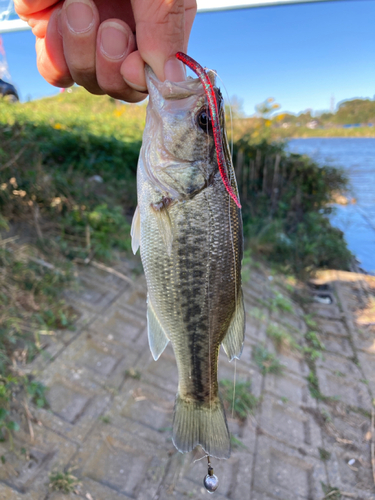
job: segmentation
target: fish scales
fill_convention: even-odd
[[[133,241],[138,227],[141,255],[148,287],[148,332],[151,350],[155,359],[159,357],[170,339],[174,350],[179,376],[173,427],[173,442],[181,452],[191,451],[199,443],[207,453],[220,458],[227,458],[230,453],[230,441],[225,416],[219,394],[217,376],[219,349],[222,342],[230,358],[241,356],[244,330],[244,318],[240,275],[243,246],[241,213],[225,188],[218,169],[212,135],[197,124],[197,116],[205,109],[206,99],[198,80],[192,79],[180,84],[162,83],[157,80],[151,69],[147,67],[146,74],[150,97],[143,143],[138,168],[138,207],[132,229]],[[233,189],[237,191],[232,164],[228,158],[228,168],[232,181]]]

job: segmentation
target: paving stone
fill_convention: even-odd
[[[35,413],[38,419],[44,424],[50,428],[74,441],[81,442],[93,426],[99,417],[107,407],[111,399],[111,395],[100,385],[93,381],[92,372],[84,368],[77,368],[65,365],[54,363],[50,372],[45,371],[40,379],[49,389],[47,393],[47,399],[50,409],[36,409]]]
[[[273,311],[270,316],[271,320],[276,323],[279,323],[292,333],[297,332],[302,338],[306,332],[306,327],[305,323],[303,319],[294,314],[288,313],[284,311]]]
[[[277,398],[266,395],[261,404],[261,411],[259,419],[259,424],[262,430],[288,445],[304,451],[306,453],[319,458],[319,454],[318,447],[322,447],[322,441],[320,429],[310,414],[301,410],[288,402],[284,402]]]
[[[142,380],[146,381],[151,384],[169,391],[175,395],[177,391],[178,381],[178,371],[173,349],[169,342],[165,350],[157,361],[154,361],[148,347],[144,347],[142,356],[139,361],[137,366],[141,372]]]
[[[133,311],[126,307],[120,307],[117,301],[112,307],[107,310],[105,314],[100,317],[93,322],[90,329],[107,338],[107,339],[125,347],[132,347],[142,351],[147,341],[146,322],[146,314]]]
[[[15,441],[15,450],[19,450],[24,447],[29,453],[29,458],[27,461],[24,456],[19,453],[9,452],[2,452],[6,460],[0,469],[0,485],[1,485],[23,496],[20,498],[35,499],[44,499],[48,491],[48,475],[55,468],[62,469],[67,465],[71,458],[77,450],[77,446],[73,443],[59,435],[44,427],[34,426],[34,440],[31,441],[30,434],[23,431],[22,429],[17,433]],[[4,498],[13,498],[9,492],[9,496]],[[0,487],[0,500],[2,492]],[[14,498],[19,498],[16,494]]]
[[[116,493],[126,495],[132,498],[153,499],[164,476],[168,458],[168,453],[163,446],[155,444],[152,435],[159,435],[160,433],[148,429],[148,438],[141,436],[136,432],[127,432],[108,424],[98,426],[85,442],[76,459],[77,466],[76,475],[83,479],[89,478],[100,486],[108,487]]]
[[[296,500],[321,500],[322,496],[321,481],[327,483],[326,475],[323,462],[313,457],[301,453],[277,441],[265,436],[259,436],[257,447],[257,455],[255,460],[254,477],[254,487],[257,491],[261,491],[269,495],[285,500],[291,499]]]
[[[324,359],[320,360],[316,363],[316,369],[320,390],[325,396],[332,397],[338,397],[340,401],[348,405],[365,409],[371,410],[371,399],[367,385],[362,381],[362,374],[358,367],[352,362],[339,356],[329,354],[325,354]]]
[[[375,354],[372,354],[358,351],[357,354],[361,368],[364,374],[365,378],[368,382],[369,388],[373,396],[375,396]]]
[[[309,373],[309,369],[307,365],[304,360],[304,358],[300,352],[293,350],[289,350],[285,348],[278,349],[276,348],[272,339],[267,339],[266,347],[268,351],[275,355],[279,360],[285,367],[285,369],[302,377],[306,377]]]
[[[245,342],[248,341],[259,344],[262,343],[266,340],[266,319],[261,320],[253,316],[247,312],[246,314],[245,337]],[[261,311],[259,315],[263,314]]]
[[[325,334],[325,335],[321,337],[326,350],[330,352],[336,353],[346,357],[353,357],[354,353],[348,338],[343,337],[329,334]]]
[[[320,320],[321,321],[317,321],[319,332],[320,332],[324,335],[328,334],[329,335],[333,335],[345,337],[348,337],[348,332],[343,322],[341,321],[330,320],[326,321]]]
[[[15,490],[12,488],[0,482],[0,500],[25,500],[25,494],[20,493]],[[27,496],[27,500],[44,500],[45,497],[40,497],[40,494],[37,492],[28,492]]]
[[[355,345],[357,350],[362,350],[368,354],[375,355],[375,327],[362,327],[357,329],[357,334],[355,337]]]
[[[330,484],[352,495],[357,495],[355,498],[366,500],[374,499],[375,495],[375,488],[373,484],[373,480],[371,464],[370,460],[364,461],[355,460],[354,464],[350,466],[348,464],[349,461],[355,458],[355,453],[349,451],[347,452],[343,452],[335,451],[327,463],[327,468]]]
[[[338,306],[334,304],[327,305],[315,304],[311,304],[309,307],[309,311],[313,314],[317,316],[325,319],[340,320],[344,317],[340,310]]]
[[[141,380],[128,379],[120,392],[114,399],[113,405],[110,411],[111,417],[111,421],[115,425],[122,427],[124,426],[123,419],[126,418],[144,425],[166,436],[171,436],[173,410],[175,401],[175,395],[167,391],[146,383]]]
[[[69,291],[69,300],[76,305],[74,306],[79,308],[82,306],[90,311],[98,313],[102,311],[106,307],[111,304],[124,288],[130,288],[130,285],[127,285],[120,289],[120,290],[106,284],[102,284],[98,282],[97,277],[85,277],[80,279],[81,285],[81,290],[77,291]]]
[[[282,375],[268,374],[265,378],[265,391],[277,397],[286,398],[292,403],[298,406],[301,405],[307,405],[312,407],[316,407],[316,402],[310,395],[306,379],[297,376],[291,373],[286,372]]]
[[[75,366],[79,369],[85,368],[91,372],[90,378],[98,383],[105,384],[118,388],[124,380],[125,372],[135,366],[140,356],[138,352],[130,346],[126,348],[114,340],[110,334],[105,337],[91,330],[82,334],[65,349],[58,362],[68,367]]]

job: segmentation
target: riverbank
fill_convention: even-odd
[[[243,285],[247,322],[244,352],[235,367],[221,354],[219,372],[222,387],[232,386],[235,369],[237,397],[232,411],[232,396],[226,401],[228,422],[232,435],[233,454],[228,461],[211,460],[220,482],[219,491],[225,499],[312,498],[317,500],[337,498],[372,499],[375,493],[371,457],[371,444],[375,438],[371,419],[375,389],[375,278],[348,272],[325,271],[307,285],[278,274],[259,261],[249,259],[245,265],[247,277]],[[79,288],[65,292],[66,301],[78,314],[73,329],[56,329],[40,337],[43,351],[29,362],[19,357],[14,359],[13,370],[24,374],[45,389],[45,403],[40,405],[30,396],[24,400],[15,394],[11,404],[11,415],[21,429],[12,432],[13,440],[1,442],[0,497],[4,500],[52,500],[71,498],[118,500],[125,497],[170,499],[207,498],[201,484],[207,468],[199,453],[182,455],[175,450],[170,439],[173,408],[178,376],[173,351],[169,345],[157,363],[153,361],[147,343],[146,314],[146,289],[143,275],[136,278],[132,274],[132,263],[125,259],[114,268],[100,269],[90,266],[76,266]],[[239,405],[238,394],[252,394],[244,406]]]

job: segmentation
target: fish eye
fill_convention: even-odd
[[[198,112],[197,119],[197,123],[200,128],[205,132],[208,133],[212,131],[212,123],[211,118],[207,109],[208,108],[203,108]]]

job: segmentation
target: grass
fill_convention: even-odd
[[[321,484],[324,494],[323,500],[341,500],[342,496],[340,491],[338,488],[327,485],[325,483],[321,482]]]
[[[251,393],[251,382],[237,382],[234,384],[232,380],[224,379],[219,381],[220,392],[226,407],[228,410],[232,409],[233,415],[240,420],[245,420],[248,415],[254,413],[258,403],[258,398]]]
[[[293,313],[293,306],[289,300],[283,296],[280,292],[276,292],[275,296],[274,297],[271,301],[271,305],[270,306],[272,311],[276,311],[278,310],[284,312]]]
[[[80,482],[76,477],[71,474],[71,469],[65,471],[56,471],[52,472],[49,476],[49,487],[51,491],[58,491],[66,494],[75,492],[80,483]]]
[[[281,326],[275,323],[270,323],[267,327],[266,332],[267,336],[273,340],[277,349],[280,350],[283,348],[294,350],[300,350],[300,346],[298,344],[288,331]]]
[[[325,449],[323,448],[318,447],[319,455],[321,460],[324,461],[328,461],[331,457],[331,453]]]
[[[243,450],[248,448],[242,443],[242,441],[237,438],[232,434],[230,435],[231,445],[232,449],[241,449]]]
[[[283,373],[284,365],[283,366],[276,356],[271,353],[265,348],[262,346],[256,346],[253,352],[253,358],[258,367],[260,368],[263,375],[270,373],[277,375],[281,375]]]

